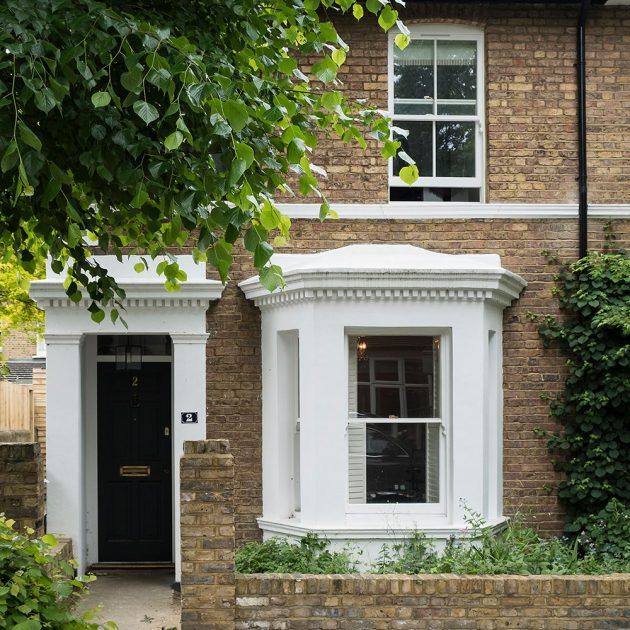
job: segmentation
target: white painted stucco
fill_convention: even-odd
[[[258,521],[266,537],[280,534],[295,538],[313,530],[341,544],[354,543],[369,551],[375,542],[421,529],[438,540],[467,528],[461,499],[493,525],[502,522],[502,371],[501,358],[502,310],[518,296],[526,283],[522,278],[502,268],[497,255],[447,255],[408,245],[354,245],[316,254],[276,255],[272,261],[283,267],[286,287],[269,295],[255,276],[239,284],[248,298],[253,299],[262,312],[263,456],[263,517]],[[443,430],[441,453],[441,502],[434,504],[350,504],[347,497],[348,337],[356,334],[438,335],[442,336]],[[290,498],[294,492],[292,439],[294,423],[290,374],[280,372],[288,357],[295,353],[290,340],[299,338],[299,397],[300,403],[299,512]]]
[[[126,291],[123,316],[128,325],[127,329],[106,319],[100,325],[93,322],[87,309],[88,299],[76,304],[68,299],[63,288],[63,278],[48,270],[47,279],[32,283],[31,296],[46,313],[47,379],[47,496],[48,531],[71,536],[80,572],[90,564],[98,561],[96,386],[96,337],[100,334],[169,334],[172,340],[172,413],[173,555],[177,581],[181,572],[179,522],[179,460],[185,440],[205,439],[206,383],[205,353],[206,339],[206,312],[210,301],[220,298],[222,283],[206,279],[205,265],[196,265],[190,256],[177,256],[178,264],[189,276],[179,292],[166,292],[163,279],[155,272],[156,262],[149,261],[149,270],[139,274],[132,268],[141,259],[135,255],[118,261],[112,256],[97,256],[96,260],[112,274]],[[177,420],[182,411],[198,411],[198,424],[180,424]]]

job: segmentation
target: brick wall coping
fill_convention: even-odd
[[[409,575],[397,574],[341,574],[319,575],[293,574],[236,574],[236,596],[288,594],[401,594],[405,593],[426,594],[441,593],[498,594],[502,595],[557,594],[585,595],[592,594],[630,595],[630,573],[623,573],[600,575],[529,575],[480,575],[434,574]]]
[[[340,219],[471,219],[547,219],[578,218],[578,204],[536,204],[514,203],[468,203],[464,204],[454,203],[384,203],[380,204],[362,203],[333,203],[332,207],[338,214]],[[589,216],[610,219],[630,218],[630,204],[589,204]],[[278,205],[281,211],[292,219],[319,219],[320,204],[300,203],[283,203]]]

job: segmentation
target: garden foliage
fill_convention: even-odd
[[[548,445],[558,456],[556,467],[565,473],[565,480],[559,484],[558,494],[567,508],[567,532],[578,533],[586,528],[601,539],[605,532],[595,524],[614,515],[620,529],[610,529],[610,539],[613,546],[621,533],[625,535],[625,544],[630,544],[630,426],[629,418],[630,400],[630,260],[625,253],[592,253],[559,273],[557,293],[563,313],[563,318],[548,317],[540,330],[546,344],[557,343],[568,353],[568,375],[563,393],[551,406],[552,416],[562,425],[562,429],[549,437]]]
[[[32,530],[27,531],[25,535],[14,530],[12,521],[0,514],[0,628],[16,630],[64,629],[69,630],[115,630],[116,626],[112,622],[101,625],[90,620],[94,611],[80,615],[74,614],[71,609],[73,598],[85,591],[85,584],[95,578],[80,577],[75,578],[72,564],[53,555],[52,551],[57,542],[53,536],[48,534],[39,539],[30,538]]]
[[[409,42],[408,32],[389,0],[300,0],[186,0],[175,4],[169,0],[109,0],[7,0],[0,5],[0,258],[14,258],[29,273],[49,253],[54,271],[61,272],[71,259],[66,290],[72,301],[88,296],[93,320],[104,319],[103,304],[115,305],[125,293],[90,256],[84,240],[88,236],[103,249],[119,256],[134,251],[154,257],[192,240],[196,259],[208,261],[226,280],[232,260],[233,245],[242,237],[265,286],[272,289],[282,283],[280,268],[270,264],[273,243],[283,243],[289,235],[290,220],[279,211],[272,197],[279,192],[290,193],[286,177],[294,176],[297,195],[320,195],[322,219],[333,212],[317,183],[327,173],[310,158],[320,136],[329,134],[366,147],[366,136],[382,142],[383,157],[395,156],[401,144],[391,137],[387,118],[365,103],[351,101],[342,93],[337,76],[349,50],[330,19],[349,10],[357,20],[369,11],[385,31],[398,24],[397,44],[403,49]],[[173,291],[186,276],[174,261],[165,260],[157,268]],[[418,174],[412,163],[400,173],[411,182]],[[299,60],[313,62],[309,77],[301,69]],[[120,314],[114,306],[109,312],[114,322]]]

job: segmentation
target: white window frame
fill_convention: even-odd
[[[349,484],[348,474],[349,462],[348,428],[351,424],[392,423],[392,418],[362,418],[352,417],[349,405],[347,410],[346,445],[345,485],[346,489],[346,514],[412,514],[438,516],[445,516],[448,503],[447,490],[449,482],[450,455],[449,440],[451,421],[450,401],[451,397],[451,329],[417,328],[419,329],[345,328],[346,344],[346,356],[349,356],[352,337],[385,336],[399,336],[440,337],[439,364],[439,379],[440,385],[439,400],[440,418],[398,418],[394,422],[416,424],[440,424],[439,461],[439,502],[429,503],[350,503],[348,494]]]
[[[390,30],[388,49],[388,112],[395,126],[397,121],[444,122],[452,121],[463,122],[475,122],[477,130],[475,148],[475,177],[421,177],[410,187],[427,188],[479,188],[479,202],[469,203],[480,203],[485,201],[485,115],[484,34],[480,29],[463,25],[436,24],[409,25],[411,39],[458,41],[458,40],[473,41],[477,42],[477,114],[473,116],[428,114],[416,115],[404,114],[394,115],[394,38],[400,31],[395,28]],[[389,159],[389,187],[409,187],[400,177],[393,175],[394,158]],[[435,125],[433,125],[433,145],[435,145]],[[434,88],[434,101],[437,101],[437,92]],[[434,174],[436,166],[435,160],[433,160]],[[437,203],[435,202],[412,202],[416,203]]]

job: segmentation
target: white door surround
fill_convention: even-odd
[[[206,279],[205,265],[196,265],[190,256],[178,256],[178,264],[189,276],[179,292],[167,292],[154,266],[139,275],[132,269],[140,258],[132,256],[120,262],[112,256],[99,256],[97,261],[113,275],[126,292],[123,316],[129,328],[104,320],[100,325],[93,322],[87,309],[89,299],[75,305],[65,294],[62,277],[48,271],[46,280],[31,283],[31,296],[46,313],[47,377],[47,520],[49,532],[71,536],[79,572],[98,560],[96,428],[96,388],[97,334],[169,334],[172,341],[172,368],[173,554],[178,582],[181,572],[179,529],[179,460],[185,440],[206,439],[206,314],[210,301],[220,298],[223,287],[220,282]],[[179,423],[180,413],[197,411],[199,421],[195,424]]]

